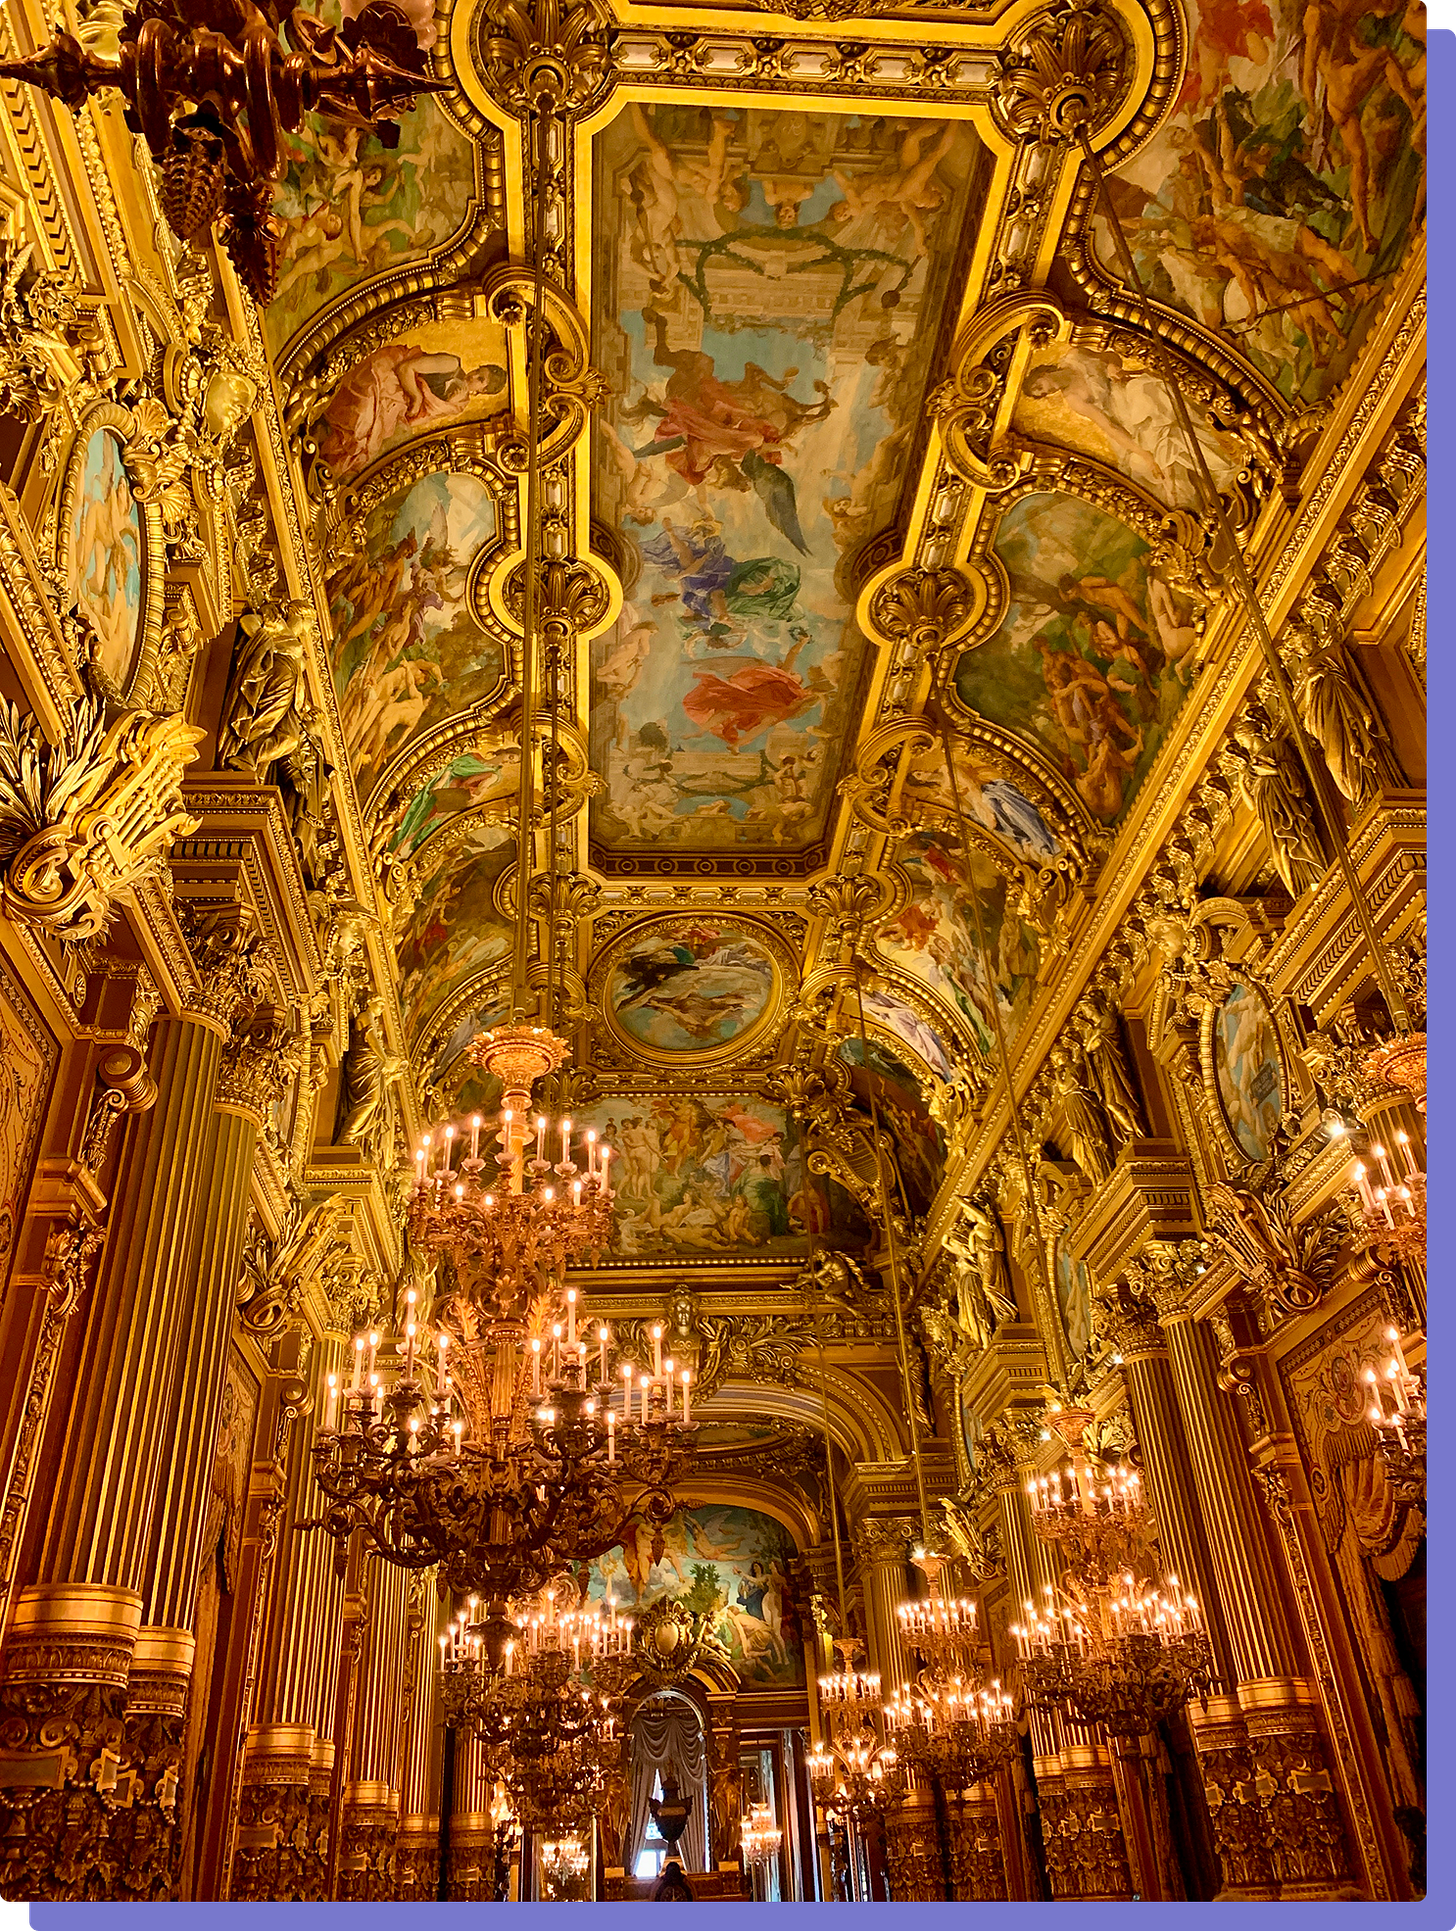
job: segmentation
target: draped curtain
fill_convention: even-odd
[[[638,1711],[632,1726],[632,1779],[630,1837],[623,1863],[629,1872],[633,1869],[649,1824],[649,1806],[657,1776],[675,1775],[683,1799],[691,1805],[690,1818],[679,1842],[678,1855],[685,1872],[706,1869],[705,1793],[706,1763],[702,1723],[696,1708],[686,1700],[675,1696],[651,1700]]]

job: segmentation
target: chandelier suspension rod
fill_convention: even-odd
[[[937,726],[959,829],[962,865],[976,931],[977,942],[986,983],[1002,1077],[1006,1091],[1008,1113],[1023,1179],[1024,1198],[1030,1212],[1047,1315],[1055,1313],[1056,1299],[1028,1146],[1016,1090],[1009,1046],[1000,1010],[995,977],[978,893],[971,869],[969,832],[952,754],[950,735],[942,707]],[[1060,1336],[1054,1326],[1052,1332],[1060,1367],[1059,1378],[1063,1393],[1070,1394],[1070,1379]]]
[[[1412,1032],[1408,1006],[1397,984],[1348,849],[1348,837],[1330,800],[1297,707],[1289,678],[1272,637],[1262,605],[1195,429],[1184,393],[1167,364],[1152,305],[1111,197],[1106,174],[1092,146],[1085,117],[1076,124],[1075,136],[1089,168],[1109,224],[1120,266],[1135,294],[1153,347],[1153,366],[1168,391],[1208,510],[1215,523],[1247,620],[1258,641],[1300,757],[1323,830],[1330,840],[1393,1022],[1401,1033]]]
[[[913,1397],[904,1320],[898,1245],[894,1229],[894,1212],[886,1176],[879,1115],[870,1062],[858,958],[864,935],[864,921],[861,913],[857,943],[851,955],[851,971],[858,1014],[858,1026],[870,1108],[877,1177],[885,1215],[885,1229],[896,1322],[897,1341],[905,1416],[915,1476],[923,1544],[930,1541],[929,1520],[921,1453],[920,1437]]]
[[[513,967],[512,1018],[525,1019],[529,1002],[528,983],[531,921],[529,888],[534,856],[534,728],[537,583],[541,552],[540,458],[541,384],[544,326],[544,241],[549,177],[546,113],[538,107],[535,113],[535,168],[534,220],[530,251],[530,272],[533,290],[527,347],[528,373],[528,420],[524,557],[520,758],[518,806],[515,946]],[[548,936],[553,922],[548,917]]]
[[[820,1377],[828,1500],[835,1558],[841,1633],[846,1630],[846,1598],[841,1540],[838,1520],[836,1494],[832,1465],[832,1447],[826,1361],[823,1341],[816,1266],[818,1247],[812,1207],[809,1228],[808,1299],[817,1352]],[[804,1172],[807,1194],[810,1175],[807,1138],[804,1147]]]

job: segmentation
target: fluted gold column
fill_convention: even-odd
[[[409,1574],[374,1557],[367,1562],[369,1608],[366,1640],[362,1648],[349,1777],[342,1805],[338,1895],[347,1901],[378,1901],[395,1895],[394,1858],[399,1819],[400,1753],[404,1699],[412,1674],[408,1667],[409,1602],[411,1581]]]
[[[1226,1392],[1218,1385],[1215,1343],[1205,1324],[1165,1308],[1163,1324],[1233,1662],[1234,1695],[1189,1707],[1228,1897],[1327,1898],[1358,1895],[1345,1827],[1312,1688],[1288,1622],[1240,1427]]]
[[[157,1020],[151,1038],[150,1070],[158,1090],[154,1107],[129,1119],[118,1163],[107,1234],[88,1308],[54,1488],[35,1574],[16,1602],[6,1646],[0,1695],[17,1746],[0,1766],[0,1887],[11,1895],[53,1899],[116,1894],[109,1840],[116,1807],[108,1802],[124,1740],[118,1728],[125,1708],[125,1684],[138,1631],[151,1536],[167,1478],[172,1421],[165,1392],[172,1387],[183,1330],[224,1024],[210,1015]],[[21,1765],[61,1723],[77,1733],[63,1802],[44,1802]],[[104,1676],[90,1675],[93,1641],[66,1628],[78,1587],[84,1593],[89,1621],[109,1627]],[[141,1788],[161,1801],[167,1764],[139,1765]],[[36,1646],[40,1630],[48,1631],[52,1687],[38,1680],[45,1652]],[[69,1841],[66,1857],[48,1840],[50,1813]],[[167,1668],[181,1668],[183,1644],[170,1644]]]
[[[409,1900],[435,1901],[439,1878],[441,1763],[444,1721],[439,1691],[439,1636],[447,1614],[445,1605],[423,1578],[417,1578],[416,1608],[421,1624],[415,1643],[400,1797],[400,1820],[397,1855],[398,1895]]]
[[[882,1693],[886,1701],[907,1681],[908,1667],[901,1638],[898,1607],[910,1594],[908,1560],[911,1543],[919,1540],[919,1525],[909,1518],[870,1518],[858,1526],[854,1540],[857,1568],[862,1585],[870,1666],[879,1673]]]
[[[488,1902],[493,1897],[495,1854],[494,1827],[490,1812],[493,1788],[489,1777],[483,1745],[475,1732],[459,1732],[456,1741],[455,1789],[451,1820],[448,1884],[450,1901]]]
[[[224,1049],[204,1171],[198,1244],[177,1357],[175,1383],[164,1405],[175,1417],[164,1488],[155,1518],[143,1591],[143,1624],[139,1642],[151,1660],[143,1684],[134,1687],[127,1709],[127,1756],[143,1770],[143,1782],[127,1812],[115,1821],[127,1842],[125,1895],[141,1898],[169,1897],[174,1889],[174,1855],[186,1829],[176,1792],[189,1790],[181,1763],[189,1692],[207,1697],[213,1657],[194,1658],[193,1637],[208,1504],[254,1155],[261,1118],[257,1045],[231,1042]],[[199,1659],[204,1674],[194,1687],[189,1680]]]
[[[296,1901],[324,1896],[330,1804],[311,1804],[321,1741],[335,1742],[321,1712],[330,1710],[342,1636],[342,1582],[334,1575],[335,1544],[320,1531],[299,1528],[322,1507],[311,1455],[318,1416],[316,1410],[294,1422],[287,1444],[285,1489],[259,1649],[251,1728],[245,1746],[230,1894],[233,1899]],[[338,1367],[341,1349],[339,1336],[328,1336],[311,1381]]]

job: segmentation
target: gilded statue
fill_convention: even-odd
[[[1103,1112],[1121,1139],[1137,1138],[1144,1130],[1142,1110],[1122,1042],[1117,1010],[1105,993],[1094,991],[1087,999],[1088,1013],[1082,1037],[1085,1064]]]
[[[1337,641],[1305,654],[1296,668],[1295,695],[1306,732],[1319,746],[1334,781],[1345,798],[1358,808],[1376,787],[1401,783],[1386,731],[1360,685],[1347,649]]]
[[[383,1001],[376,995],[368,1000],[361,1014],[356,1014],[351,1026],[351,1041],[343,1066],[346,1113],[338,1133],[339,1144],[359,1145],[372,1158],[384,1123],[387,1087],[405,1068],[406,1062],[388,1051],[383,1029]]]
[[[991,1318],[992,1331],[1003,1323],[1016,1321],[1018,1313],[1010,1276],[1002,1227],[993,1209],[985,1202],[969,1199],[961,1201],[961,1213],[969,1267],[973,1270]]]
[[[260,782],[267,782],[273,765],[296,754],[307,737],[306,655],[314,621],[313,607],[304,601],[271,603],[260,613],[247,612],[240,618],[231,676],[219,734],[218,761],[223,768],[251,771]]]
[[[1054,1075],[1054,1093],[1059,1123],[1058,1135],[1071,1159],[1093,1185],[1098,1185],[1110,1175],[1113,1159],[1106,1119],[1092,1091],[1086,1058],[1079,1051],[1075,1059],[1069,1046],[1058,1046],[1050,1056]]]
[[[1292,898],[1297,899],[1323,876],[1325,865],[1298,757],[1289,742],[1278,733],[1262,704],[1250,704],[1234,736],[1248,757],[1239,781],[1242,794],[1260,822],[1274,865]]]

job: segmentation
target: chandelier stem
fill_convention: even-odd
[[[865,1023],[860,972],[856,963],[853,973],[862,1056],[865,1069],[875,1153],[876,1171],[885,1218],[885,1230],[896,1324],[898,1350],[906,1424],[914,1470],[923,1544],[930,1541],[929,1521],[919,1433],[909,1367],[898,1248],[894,1226],[894,1212],[888,1180]],[[859,938],[863,942],[863,923],[861,919]]]
[[[810,1214],[808,1270],[808,1296],[819,1367],[826,1466],[826,1484],[835,1560],[841,1635],[847,1631],[846,1598],[842,1551],[832,1459],[832,1447],[826,1361],[818,1296],[817,1260],[818,1256],[817,1236],[812,1208]],[[806,1146],[804,1156],[806,1182],[808,1177],[808,1154]]]
[[[534,115],[534,140],[527,147],[534,155],[536,172],[530,270],[533,293],[527,336],[528,418],[522,619],[521,714],[517,844],[516,919],[511,1015],[518,1021],[526,1017],[530,1003],[528,984],[531,922],[529,885],[534,866],[534,725],[538,582],[541,553],[540,439],[545,280],[543,261],[549,168],[547,115],[539,110]]]
[[[1046,1311],[1049,1317],[1056,1309],[1056,1299],[1030,1155],[1016,1091],[1010,1050],[1003,1022],[983,915],[971,868],[969,830],[953,758],[949,733],[943,711],[938,724],[941,746],[959,832],[962,866],[975,927],[977,943],[987,988],[999,1064],[1005,1088],[1008,1114],[1023,1180],[1023,1195],[1031,1218]],[[1054,1323],[1050,1328],[1060,1365],[1058,1378],[1064,1393],[1070,1392],[1070,1380],[1060,1332]]]
[[[1258,641],[1307,778],[1315,807],[1338,863],[1381,990],[1398,1032],[1412,1031],[1409,1009],[1395,978],[1349,852],[1347,834],[1328,795],[1325,780],[1300,717],[1290,681],[1271,634],[1262,605],[1194,426],[1183,390],[1166,365],[1164,355],[1155,353],[1154,364],[1171,400],[1208,511],[1215,524],[1248,623]],[[1120,267],[1136,297],[1151,342],[1161,345],[1153,308],[1114,205],[1104,169],[1092,147],[1086,121],[1078,122],[1075,134],[1105,212]]]

